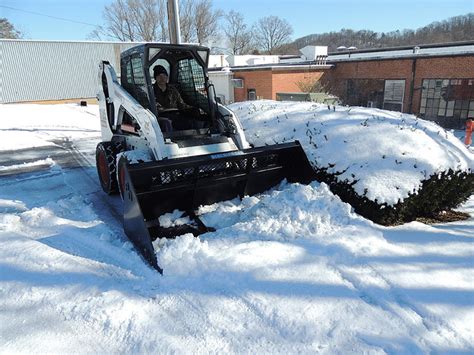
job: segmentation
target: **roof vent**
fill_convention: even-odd
[[[418,54],[420,50],[420,47],[419,46],[415,46],[413,49],[413,53],[416,54]]]

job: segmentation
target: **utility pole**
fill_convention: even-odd
[[[167,2],[168,18],[168,22],[170,41],[171,44],[180,44],[181,42],[180,26],[179,11],[179,7],[178,0],[168,0]]]

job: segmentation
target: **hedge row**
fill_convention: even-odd
[[[344,201],[352,205],[355,212],[376,223],[384,225],[391,225],[413,221],[418,218],[435,218],[441,211],[448,211],[458,206],[469,198],[474,192],[474,173],[470,172],[463,172],[450,170],[434,175],[423,181],[419,190],[403,200],[392,206],[385,204],[380,204],[356,193],[352,187],[357,181],[349,183],[348,181],[338,181],[337,177],[340,173],[331,174],[327,172],[327,168],[316,169],[317,180],[328,184],[332,192],[336,194]]]

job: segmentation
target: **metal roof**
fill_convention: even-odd
[[[300,62],[298,63],[290,63],[292,64],[285,63],[265,64],[261,64],[249,66],[230,67],[230,71],[247,71],[266,70],[281,71],[286,70],[290,71],[294,70],[309,69],[329,69],[334,66],[330,64],[318,64],[311,62]],[[211,69],[208,70],[211,71]]]
[[[411,46],[398,47],[379,49],[356,50],[352,51],[336,52],[329,53],[327,60],[330,62],[353,61],[369,60],[404,59],[424,57],[450,56],[469,55],[474,55],[474,41],[469,41],[465,42],[458,42],[442,44]]]

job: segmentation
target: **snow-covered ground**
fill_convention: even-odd
[[[187,235],[168,241],[157,242],[159,264],[165,269],[162,277],[143,262],[126,238],[122,229],[120,198],[103,195],[97,180],[94,161],[95,145],[101,139],[97,106],[83,107],[72,105],[0,105],[0,353],[202,353],[206,352],[263,353],[472,353],[474,348],[474,196],[460,209],[473,215],[468,221],[430,226],[415,222],[395,227],[380,227],[355,214],[323,185],[315,182],[307,186],[285,183],[264,194],[202,207],[200,212],[206,224],[217,227],[217,231],[197,238]],[[449,140],[455,148],[459,143]]]

